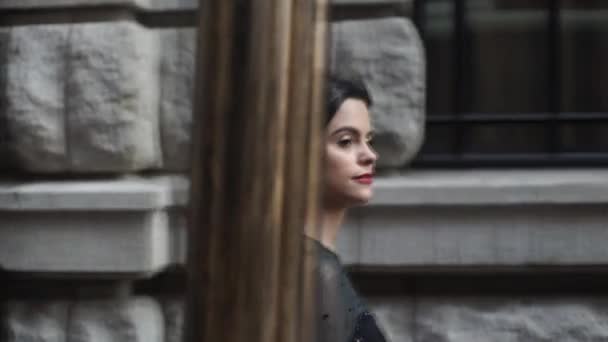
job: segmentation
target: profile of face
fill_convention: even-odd
[[[373,135],[371,126],[369,109],[364,101],[354,98],[347,98],[340,106],[333,117],[326,126],[325,145],[325,165],[324,176],[325,186],[324,199],[325,205],[335,207],[348,207],[365,204],[371,199],[373,191],[372,186],[377,154],[370,145]]]

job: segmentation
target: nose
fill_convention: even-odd
[[[374,149],[368,144],[364,144],[359,158],[359,162],[363,165],[367,166],[370,165],[374,166],[378,158],[378,156]]]

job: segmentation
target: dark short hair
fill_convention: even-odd
[[[339,109],[343,102],[350,98],[352,98],[364,101],[369,108],[372,104],[372,98],[363,81],[358,79],[352,79],[335,76],[329,76],[326,86],[326,125],[328,124]]]

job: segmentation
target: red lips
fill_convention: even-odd
[[[373,174],[369,173],[367,173],[354,177],[353,179],[359,183],[369,185],[373,183]]]

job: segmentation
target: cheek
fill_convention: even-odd
[[[349,156],[346,151],[342,151],[336,148],[330,147],[326,149],[326,175],[325,175],[327,179],[334,182],[348,177],[349,160]]]

